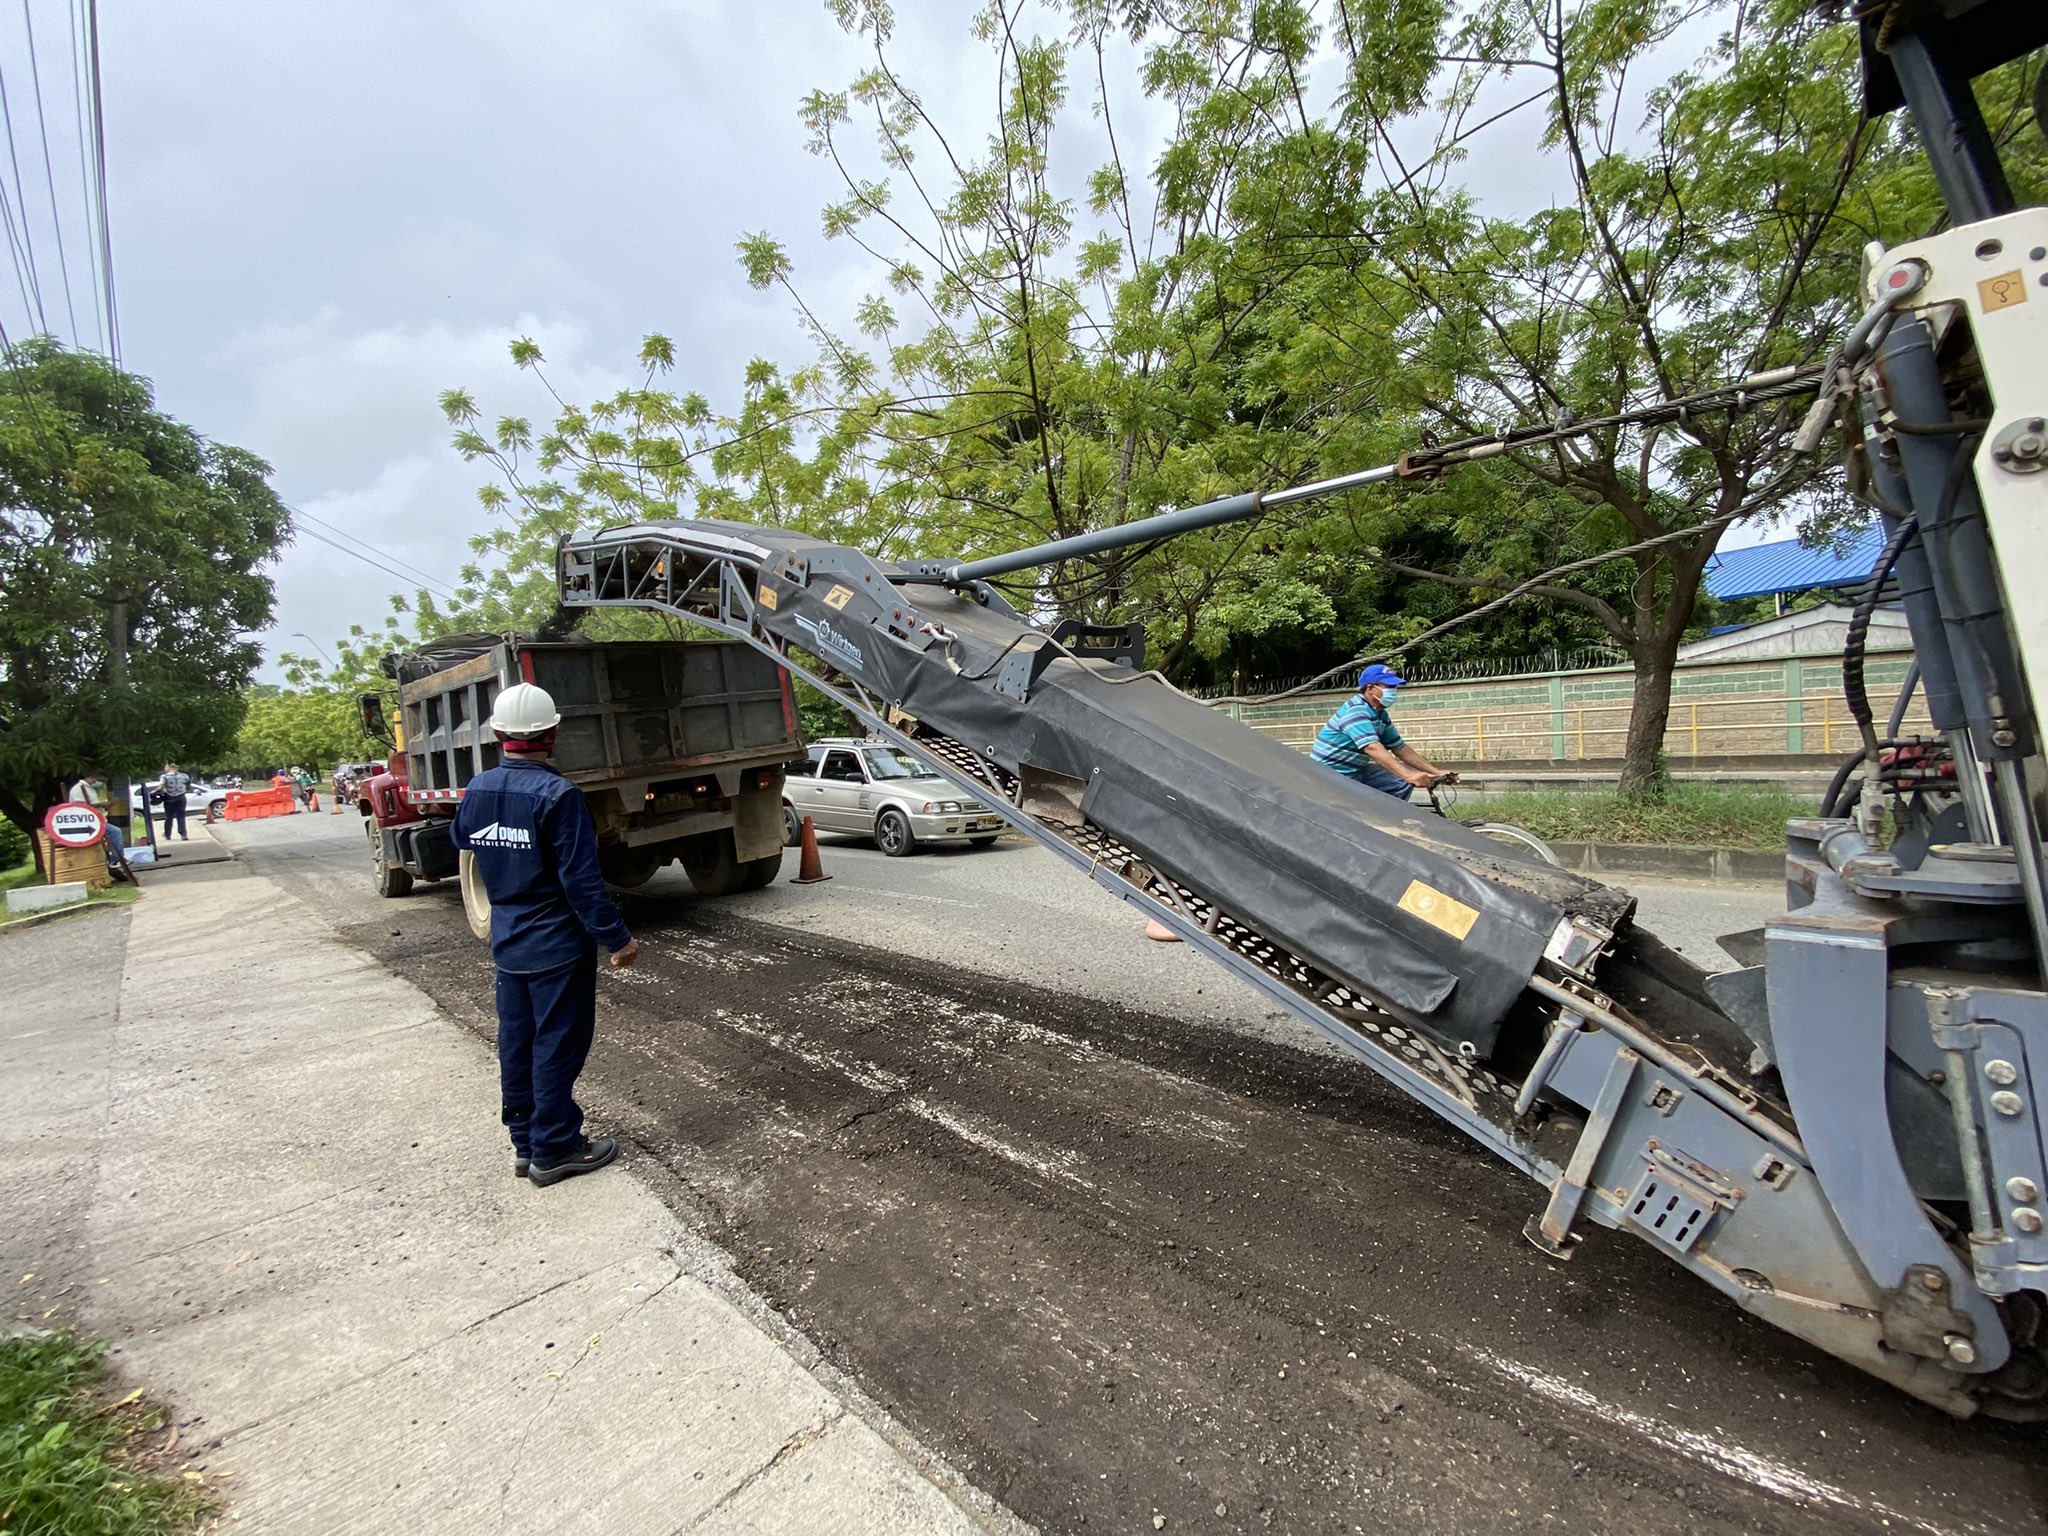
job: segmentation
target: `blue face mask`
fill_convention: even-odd
[[[1398,690],[1391,688],[1385,688],[1382,692],[1380,707],[1385,708],[1391,706],[1397,697]]]

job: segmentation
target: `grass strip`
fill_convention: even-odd
[[[213,1511],[212,1500],[195,1483],[158,1476],[147,1464],[140,1439],[164,1428],[165,1410],[142,1400],[140,1390],[113,1401],[106,1390],[102,1346],[65,1332],[0,1340],[0,1533],[17,1536],[167,1536],[190,1531]]]
[[[1810,801],[1791,794],[1748,787],[1676,784],[1659,800],[1627,798],[1615,792],[1523,791],[1465,799],[1456,807],[1460,818],[1505,822],[1522,827],[1546,841],[1675,845],[1767,850],[1782,848],[1786,819],[1816,814]]]

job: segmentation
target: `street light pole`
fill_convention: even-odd
[[[308,635],[302,632],[294,632],[290,637],[305,640],[319,655],[331,671],[335,664],[322,647]]]

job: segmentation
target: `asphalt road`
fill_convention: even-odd
[[[1326,1055],[1182,946],[1146,945],[1135,915],[1024,843],[896,860],[827,840],[828,883],[701,902],[665,874],[626,907],[645,951],[640,968],[603,977],[599,1044],[584,1082],[593,1117],[629,1138],[635,1167],[730,1250],[746,1278],[883,1404],[998,1498],[1047,1530],[2023,1531],[2048,1529],[2037,1430],[1953,1421],[1746,1318],[1632,1238],[1596,1231],[1569,1266],[1546,1261],[1518,1236],[1539,1192],[1355,1064]],[[378,901],[353,818],[295,817],[234,828],[249,858],[482,1035],[491,1030],[489,968],[448,887]],[[1644,884],[1649,924],[1702,959],[1716,927],[1753,925],[1772,907],[1769,892]]]

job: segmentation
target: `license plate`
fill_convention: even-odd
[[[1001,818],[997,817],[985,817],[974,820],[971,824],[972,830],[992,830],[1003,826]]]

